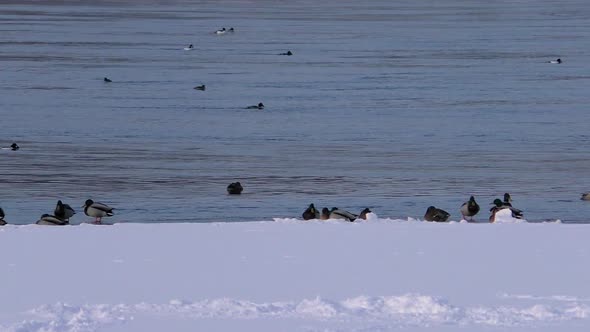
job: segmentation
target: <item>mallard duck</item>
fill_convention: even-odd
[[[460,210],[461,213],[463,217],[463,219],[467,219],[468,216],[470,220],[480,211],[480,206],[475,202],[474,196],[470,196],[470,200],[466,202],[461,205]]]
[[[227,190],[228,194],[235,195],[240,195],[243,190],[243,188],[240,182],[236,182],[232,183],[227,186]]]
[[[321,212],[320,220],[328,220],[330,217],[330,210],[328,208],[324,207]]]
[[[257,109],[261,110],[264,109],[264,105],[261,101],[258,105],[254,105],[246,107],[246,109]]]
[[[57,217],[52,215],[47,214],[43,214],[40,218],[36,223],[38,225],[62,226],[70,224],[70,223]]]
[[[95,223],[100,224],[103,217],[109,217],[114,215],[113,210],[114,209],[103,203],[95,202],[89,198],[85,203],[83,207],[84,209],[84,213],[88,216],[96,218]]]
[[[349,212],[345,210],[340,209],[336,207],[334,207],[330,210],[329,219],[341,219],[353,222],[358,216]]]
[[[581,196],[581,200],[585,200],[590,201],[590,192],[586,193],[583,193]]]
[[[372,213],[372,211],[368,208],[364,208],[366,209],[363,209],[360,213],[358,217],[358,219],[361,219],[366,220],[367,218],[367,214]]]
[[[303,212],[302,216],[304,220],[308,220],[317,219],[320,217],[320,213],[319,212],[315,207],[313,203],[311,204],[310,204],[308,208]]]
[[[448,221],[450,217],[449,213],[441,209],[439,209],[433,206],[429,206],[431,207],[428,207],[426,212],[424,216],[424,221],[444,222]]]
[[[5,218],[5,214],[2,208],[0,208],[0,226],[6,225],[8,223],[3,219]]]
[[[511,205],[506,205],[505,202],[504,202],[499,199],[495,199],[492,204],[494,205],[490,210],[491,214],[489,220],[491,222],[495,222],[495,216],[498,211],[505,209],[510,209],[511,211],[512,217],[518,219],[524,219],[523,213],[521,210],[513,208]]]
[[[70,218],[76,213],[71,206],[67,204],[63,204],[61,200],[58,200],[56,207],[54,211],[54,216],[62,220],[67,221],[69,222],[69,218]]]

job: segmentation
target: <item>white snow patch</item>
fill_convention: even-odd
[[[9,327],[4,331],[17,332],[28,332],[39,331],[90,332],[112,324],[120,324],[133,320],[134,315],[173,316],[196,319],[211,318],[233,319],[276,318],[297,318],[306,319],[308,323],[331,321],[368,322],[379,325],[386,324],[400,326],[418,326],[425,327],[441,325],[518,327],[532,323],[543,323],[579,319],[586,319],[590,317],[590,306],[573,303],[561,305],[536,304],[522,308],[511,306],[463,308],[450,304],[445,300],[430,296],[415,294],[408,294],[399,296],[382,296],[378,297],[360,296],[339,301],[330,301],[318,297],[297,302],[282,302],[262,303],[226,298],[193,302],[175,299],[165,304],[153,304],[141,303],[134,305],[108,305],[104,304],[75,306],[62,303],[51,305],[44,305],[29,312],[34,318]]]

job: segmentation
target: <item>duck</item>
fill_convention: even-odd
[[[346,220],[352,222],[357,219],[358,216],[349,212],[345,210],[340,209],[336,207],[334,207],[330,210],[329,219],[341,219]]]
[[[505,193],[504,196],[503,201],[503,205],[505,206],[512,207],[512,203],[511,205],[512,200],[511,195],[509,193]]]
[[[188,45],[190,46],[184,48],[185,51],[190,51],[194,49],[193,44]]]
[[[590,192],[586,192],[588,193],[583,193],[581,196],[581,200],[583,200],[590,201]]]
[[[328,220],[330,217],[330,210],[326,207],[324,207],[321,212],[320,220]]]
[[[69,222],[69,220],[72,216],[76,214],[76,213],[72,207],[71,209],[71,206],[67,204],[63,204],[61,200],[58,200],[56,207],[54,211],[54,216],[62,220]]]
[[[88,216],[96,218],[95,223],[100,225],[103,217],[109,217],[114,215],[113,210],[114,209],[103,203],[95,202],[88,198],[83,206],[84,210],[84,213]]]
[[[499,199],[495,199],[492,204],[494,205],[490,210],[491,214],[489,218],[490,223],[491,222],[495,222],[495,216],[497,212],[506,209],[510,209],[511,211],[512,217],[518,219],[524,219],[524,216],[522,211],[518,209],[513,208],[511,205],[506,205],[503,201]]]
[[[8,223],[3,219],[5,218],[5,214],[2,208],[0,206],[0,226],[6,225]]]
[[[224,27],[220,29],[215,32],[217,34],[225,34],[227,31],[225,27]]]
[[[461,205],[460,209],[463,219],[468,220],[466,219],[472,220],[475,215],[480,211],[480,207],[475,200],[474,196],[470,196],[470,200],[466,202]]]
[[[231,183],[227,186],[227,190],[228,194],[233,195],[240,195],[243,190],[243,188],[240,182],[233,182],[235,183]]]
[[[359,219],[367,220],[367,214],[372,213],[372,211],[368,208],[366,208],[362,210],[359,215],[358,218]]]
[[[264,105],[261,101],[258,105],[254,105],[246,107],[246,109],[257,109],[261,110],[264,109]]]
[[[197,86],[192,89],[203,91],[207,90],[206,89],[206,86],[203,84],[204,85]]]
[[[21,148],[17,145],[18,144],[13,142],[10,147],[10,148],[12,151],[16,151],[20,149]]]
[[[109,83],[113,81],[112,80],[106,77],[105,76],[103,80],[105,83]]]
[[[70,224],[66,221],[56,217],[57,216],[47,214],[43,214],[40,218],[36,223],[38,225],[62,226]]]
[[[552,60],[548,61],[548,63],[553,64],[561,64],[562,62],[563,61],[559,58],[555,60]]]
[[[424,221],[444,222],[448,221],[450,217],[449,213],[441,209],[439,209],[433,206],[429,206],[431,207],[428,207],[426,212],[424,216]]]
[[[234,31],[235,33],[235,30],[232,26],[229,30],[229,32],[233,33]]]
[[[308,208],[303,212],[302,216],[304,220],[306,220],[319,219],[320,215],[318,210],[315,207],[313,203],[311,204],[310,204]]]
[[[289,50],[289,51],[284,53],[280,53],[279,55],[283,55],[290,56],[294,54]]]

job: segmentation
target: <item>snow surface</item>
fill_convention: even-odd
[[[470,331],[587,331],[590,327],[590,268],[587,263],[590,252],[590,226],[555,223],[532,224],[521,221],[489,224],[458,222],[444,223],[383,219],[371,214],[369,220],[353,223],[338,221],[304,221],[292,219],[242,223],[143,224],[87,225],[58,227],[33,225],[21,226],[8,225],[0,228],[0,273],[2,280],[0,299],[0,331],[384,331],[455,331],[460,328]]]

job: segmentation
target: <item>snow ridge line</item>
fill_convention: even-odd
[[[13,332],[31,332],[35,331],[52,332],[93,332],[105,326],[124,323],[133,320],[135,315],[162,316],[168,318],[179,317],[196,319],[207,318],[254,319],[283,318],[296,318],[308,320],[310,323],[323,321],[356,323],[385,324],[393,328],[404,326],[415,326],[428,327],[440,325],[461,325],[506,326],[510,327],[529,326],[533,324],[566,321],[576,319],[586,319],[590,317],[590,306],[573,302],[561,303],[557,305],[536,304],[522,308],[513,306],[484,307],[462,308],[448,304],[445,300],[434,297],[414,294],[408,294],[400,296],[382,296],[376,297],[360,296],[339,301],[332,301],[319,298],[303,300],[299,302],[283,302],[261,303],[225,298],[192,302],[180,300],[172,300],[166,304],[155,304],[141,303],[133,305],[108,305],[104,304],[94,305],[90,304],[78,306],[61,303],[41,306],[28,312],[35,318],[7,327],[0,326],[0,331]]]

